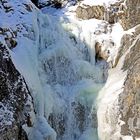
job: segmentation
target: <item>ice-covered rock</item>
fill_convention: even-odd
[[[31,127],[33,122],[32,114],[34,114],[33,101],[30,92],[24,79],[15,66],[12,59],[11,54],[12,49],[16,47],[18,43],[17,39],[20,35],[19,34],[23,34],[25,27],[24,29],[22,28],[24,23],[18,19],[24,18],[21,16],[26,13],[26,14],[32,10],[26,7],[31,5],[30,1],[26,2],[25,1],[18,3],[14,2],[5,0],[0,1],[0,14],[1,12],[0,18],[2,19],[0,22],[0,139],[3,140],[13,139],[18,140],[16,139],[23,140],[27,140],[27,134],[22,127],[24,125]],[[29,125],[29,122],[30,118],[31,120]]]
[[[101,91],[99,95],[98,122],[98,128],[99,138],[102,140],[111,139],[115,140],[124,139],[122,140],[129,139],[136,139],[136,140],[140,138],[140,113],[139,109],[140,99],[139,97],[140,93],[139,84],[140,86],[139,67],[140,69],[139,61],[140,61],[139,57],[140,53],[139,49],[140,45],[139,46],[140,38],[139,34],[140,32],[140,24],[136,24],[140,21],[137,19],[138,15],[136,18],[137,22],[136,21],[133,25],[133,22],[131,23],[132,14],[127,20],[130,23],[125,26],[127,29],[136,25],[135,27],[128,30],[124,32],[124,34],[122,37],[120,46],[115,62],[116,60],[115,68],[109,71],[109,76],[107,82],[104,87]],[[129,1],[127,1],[129,6],[127,8],[131,8]]]
[[[27,139],[27,135],[23,129],[22,126],[23,124],[27,124],[28,126],[27,120],[27,116],[30,116],[30,113],[33,112],[32,103],[32,99],[30,95],[30,93],[27,87],[23,77],[21,75],[17,70],[14,65],[11,59],[11,55],[10,57],[8,46],[7,48],[0,40],[0,133],[1,137],[0,138],[1,140],[16,139]]]

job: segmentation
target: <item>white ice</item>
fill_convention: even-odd
[[[34,33],[27,35],[30,37],[22,36],[18,37],[18,44],[16,48],[12,50],[11,55],[12,55],[12,59],[16,67],[24,77],[26,82],[33,97],[36,114],[36,118],[34,120],[33,128],[26,128],[30,140],[42,140],[46,138],[50,138],[52,140],[58,139],[59,140],[98,140],[97,131],[96,120],[91,119],[91,110],[93,109],[95,112],[92,112],[96,117],[96,99],[98,93],[104,84],[106,75],[105,71],[106,67],[105,68],[106,63],[102,61],[100,65],[95,64],[95,50],[94,46],[96,40],[103,37],[104,39],[112,37],[115,42],[115,38],[116,32],[121,35],[122,30],[117,30],[119,25],[118,24],[114,25],[112,34],[103,34],[98,38],[94,33],[98,27],[103,21],[98,20],[94,19],[82,21],[79,20],[74,17],[73,13],[69,12],[64,13],[61,11],[57,12],[60,14],[53,13],[53,15],[45,14],[42,13],[37,10],[36,9],[30,17],[33,22],[32,28]],[[67,122],[65,122],[66,130],[63,136],[57,137],[58,135],[49,123],[48,120],[52,113],[56,118],[56,125],[60,118],[58,117],[61,113],[67,120]],[[73,113],[75,109],[72,104],[76,105],[80,103],[83,107],[87,108],[85,116],[85,122],[84,131],[80,132],[77,121]],[[116,44],[119,42],[116,40]],[[93,127],[95,124],[95,128]]]

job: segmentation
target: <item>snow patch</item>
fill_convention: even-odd
[[[13,114],[13,110],[12,109],[10,110],[3,104],[0,102],[0,127],[2,128],[4,126],[8,126],[12,125],[12,123],[14,120]]]
[[[84,0],[81,4],[93,6],[94,5],[107,5],[107,6],[118,1],[119,0]]]

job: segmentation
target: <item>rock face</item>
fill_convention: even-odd
[[[138,13],[140,1],[135,1],[127,0],[126,3],[127,8],[125,12],[125,16],[124,18],[122,14],[121,21],[121,23],[124,29],[130,29],[128,33],[127,31],[123,36],[121,42],[120,51],[119,49],[118,55],[116,59],[116,65],[114,69],[113,69],[107,82],[99,97],[100,101],[98,111],[99,136],[101,140],[138,140],[140,137],[140,75],[140,39],[140,35],[139,37],[140,31],[139,17]],[[101,100],[100,96],[104,97]],[[133,30],[129,28],[134,27]],[[113,73],[115,73],[115,76],[113,76]],[[111,86],[108,85],[111,83]],[[120,75],[122,74],[123,76]]]
[[[138,0],[134,0],[136,1],[130,0],[125,0],[127,1],[122,0],[118,0],[118,1],[113,3],[107,7],[108,6],[102,5],[95,5],[91,6],[83,4],[77,7],[76,12],[77,17],[83,19],[89,19],[94,18],[107,21],[111,24],[113,24],[115,23],[119,20],[124,29],[127,30],[135,26],[140,23],[140,7],[139,9],[140,1]]]
[[[127,30],[137,25],[138,24],[140,24],[140,1],[138,0],[133,1],[135,0],[126,0],[125,3],[123,3],[120,7],[120,13],[124,13],[122,14],[121,14],[120,18],[120,22],[125,30]]]
[[[139,78],[140,72],[140,57],[139,59],[140,51],[139,52],[140,44],[140,39],[139,34],[134,40],[130,46],[125,46],[129,48],[125,49],[124,50],[124,54],[128,54],[126,56],[122,55],[117,66],[112,70],[113,72],[108,79],[108,81],[106,85],[101,92],[100,96],[102,96],[102,98],[100,102],[98,110],[98,114],[99,136],[101,140],[111,140],[130,139],[137,140],[140,136],[140,76]],[[117,70],[122,63],[123,63],[123,65],[120,71]],[[124,56],[124,62],[121,60]],[[109,86],[109,83],[111,83],[111,86]]]
[[[0,3],[0,10],[2,21],[0,21],[0,140],[28,140],[27,135],[25,131],[23,130],[22,126],[26,124],[26,125],[31,127],[28,120],[29,120],[31,111],[33,111],[32,104],[32,99],[30,93],[23,77],[17,70],[13,62],[10,54],[11,54],[12,49],[16,48],[18,43],[17,39],[19,35],[25,28],[21,28],[21,27],[25,26],[19,22],[22,22],[18,19],[19,17],[22,21],[22,17],[26,12],[26,14],[31,12],[32,10],[31,3],[25,3],[27,2],[19,3],[17,2],[19,1],[15,1],[16,4],[14,4],[10,1],[5,0],[1,0]],[[20,11],[17,7],[17,5],[20,9]],[[23,10],[24,8],[24,12],[20,12]]]
[[[30,95],[30,94],[26,86],[25,82],[23,78],[20,74],[16,69],[12,62],[11,58],[7,49],[6,46],[4,46],[0,41],[0,136],[1,134],[0,140],[7,140],[11,139],[20,140],[27,140],[27,138],[26,134],[22,128],[22,125],[27,123],[26,122],[27,116],[29,112],[30,111],[26,109],[31,107],[27,104],[28,98]]]
[[[85,19],[89,19],[94,18],[102,20],[104,17],[105,8],[104,7],[99,5],[98,6],[94,6],[84,5],[82,6],[78,6],[76,10],[76,14],[78,18]]]
[[[34,4],[38,7],[38,0],[31,0]]]
[[[140,57],[139,59],[140,51],[140,38],[139,38],[135,40],[135,44],[133,46],[130,50],[130,51],[127,55],[124,62],[123,70],[128,70],[127,78],[126,79],[124,85],[124,89],[123,93],[120,94],[119,98],[120,104],[120,108],[121,120],[125,122],[126,123],[121,126],[121,134],[124,135],[131,135],[133,139],[140,138],[140,69]]]
[[[77,7],[76,12],[76,16],[79,18],[84,19],[88,19],[95,18],[100,20],[104,20],[111,24],[113,24],[117,22],[119,18],[120,17],[125,14],[124,13],[124,12],[120,10],[122,6],[123,0],[122,0],[115,2],[109,5],[110,6],[102,5],[97,5],[89,6],[91,5],[79,4],[81,5]]]
[[[119,18],[120,14],[121,16],[122,14],[119,10],[121,5],[123,2],[123,0],[119,0],[121,1],[117,1],[115,2],[110,5],[108,6],[110,7],[106,7],[104,18],[104,20],[108,21],[110,24],[113,24],[117,22]]]
[[[69,2],[71,1],[65,0],[45,0],[41,1],[41,0],[39,2],[39,8],[42,8],[46,6],[50,6],[56,8],[57,9],[62,8]],[[71,2],[73,2],[73,4],[76,4],[76,1],[75,0]],[[34,0],[32,0],[32,1],[33,1]]]
[[[130,48],[132,44],[136,39],[136,38],[140,33],[140,24],[136,26],[132,29],[131,35],[130,33],[127,33],[122,36],[121,42],[121,45],[119,49],[119,52],[118,53],[115,62],[116,60],[115,65],[116,66],[120,58],[120,56],[121,58],[123,54]]]

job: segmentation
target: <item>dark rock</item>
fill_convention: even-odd
[[[25,82],[23,78],[20,74],[16,69],[12,62],[11,58],[7,49],[1,42],[0,45],[0,93],[1,115],[2,115],[0,118],[0,139],[3,140],[15,139],[16,140],[27,140],[27,136],[24,134],[27,134],[23,131],[22,126],[22,125],[26,123],[26,116],[23,114],[26,114],[26,109],[25,105],[27,101],[27,97],[31,95],[30,94],[26,86]]]
[[[28,4],[24,4],[27,11],[32,12],[33,7],[31,6],[33,5]]]
[[[34,3],[38,8],[38,0],[31,0],[33,4]]]

